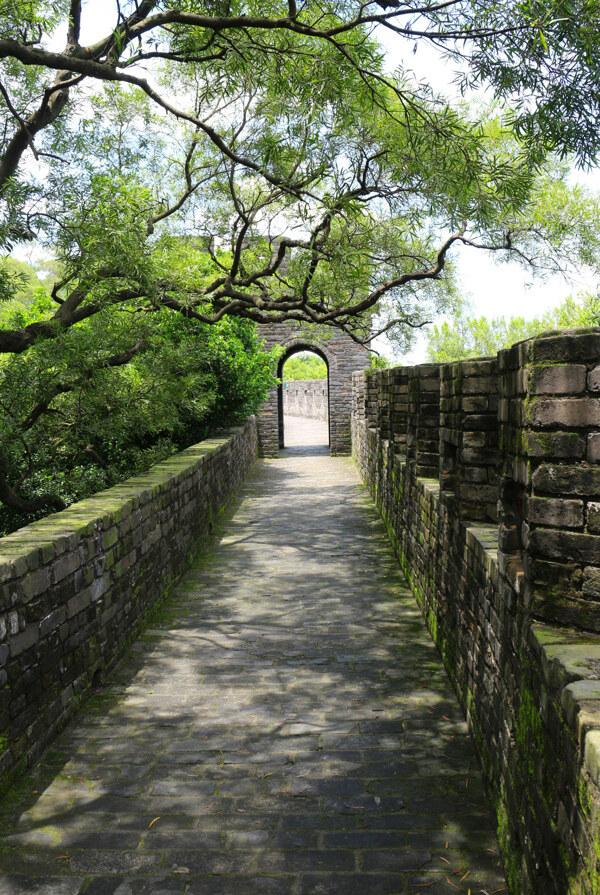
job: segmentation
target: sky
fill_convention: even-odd
[[[542,314],[558,304],[566,297],[581,291],[598,291],[600,284],[597,277],[590,272],[581,271],[568,282],[560,275],[536,282],[515,262],[496,264],[488,252],[463,247],[454,252],[453,258],[457,264],[462,294],[472,303],[474,316],[520,316],[531,318]],[[447,62],[439,51],[420,40],[413,54],[413,44],[381,28],[378,35],[385,48],[388,68],[391,72],[398,67],[413,70],[418,79],[429,82],[433,89],[453,100],[459,97],[454,81],[456,76],[455,64]],[[82,43],[92,42],[107,33],[115,24],[115,0],[87,0],[84,4],[82,23]],[[600,171],[596,169],[588,173],[573,170],[571,177],[573,181],[600,191]],[[420,337],[414,351],[403,357],[403,362],[416,363],[425,360],[425,337]],[[52,43],[58,48],[64,45],[65,34],[57,32]],[[382,342],[379,349],[388,354]]]
[[[495,263],[490,253],[462,246],[453,256],[456,261],[463,294],[472,304],[474,316],[499,317],[519,316],[528,319],[541,315],[557,305],[566,297],[584,291],[597,292],[600,287],[598,277],[590,271],[580,271],[568,281],[559,275],[536,281],[517,262]],[[458,73],[456,64],[448,62],[438,50],[421,40],[413,53],[413,46],[382,28],[379,37],[387,52],[387,62],[390,72],[399,67],[413,70],[419,80],[427,81],[434,90],[452,99],[459,99],[459,94],[455,82]],[[583,185],[594,191],[600,191],[600,169],[584,172],[573,168],[570,177],[571,182]],[[402,356],[405,363],[424,362],[426,337],[422,335],[412,353]]]

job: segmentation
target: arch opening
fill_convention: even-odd
[[[325,450],[330,446],[330,389],[329,362],[324,353],[314,345],[301,343],[289,347],[279,360],[277,375],[280,382],[278,389],[278,411],[279,447]]]

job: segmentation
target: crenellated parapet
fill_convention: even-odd
[[[398,556],[463,704],[497,810],[499,838],[513,895],[589,895],[600,891],[600,509],[600,329],[550,333],[516,345],[496,357],[354,374],[353,451],[361,472],[379,506]]]

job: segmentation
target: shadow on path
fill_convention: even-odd
[[[281,895],[444,895],[506,892],[490,811],[466,726],[438,656],[392,554],[384,531],[349,460],[287,449],[281,459],[258,463],[234,509],[170,600],[109,680],[0,810],[0,895]]]

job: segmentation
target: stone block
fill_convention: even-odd
[[[497,364],[496,358],[491,357],[481,359],[462,361],[457,365],[459,373],[463,378],[472,377],[491,376],[496,372]]]
[[[585,568],[583,572],[583,594],[586,596],[595,598],[600,596],[600,562],[598,567],[589,566]]]
[[[528,500],[527,513],[529,521],[534,523],[556,527],[571,528],[583,528],[584,522],[584,505],[583,500],[543,498],[534,498]]]
[[[496,376],[485,376],[466,379],[463,383],[463,394],[467,395],[484,394],[488,395],[496,393],[498,389],[498,382]]]
[[[586,445],[586,440],[580,433],[574,432],[529,432],[527,436],[527,449],[529,456],[536,457],[565,458],[579,459],[585,457]]]
[[[495,501],[497,497],[497,487],[492,485],[464,484],[460,484],[458,490],[459,496],[461,500],[466,500],[478,502],[483,502],[487,503]]]
[[[584,392],[586,388],[587,368],[584,364],[564,364],[555,366],[537,367],[530,372],[529,389],[531,394],[550,394],[554,395],[569,394],[579,394]]]
[[[555,335],[531,340],[532,350],[531,355],[535,363],[541,363],[545,362],[558,363],[581,361],[596,361],[600,354],[600,332],[581,333],[576,330],[572,330]]]
[[[107,550],[112,547],[117,543],[118,539],[118,531],[116,526],[111,526],[102,536],[102,549]]]
[[[41,638],[45,637],[62,624],[66,618],[66,606],[61,606],[43,618],[39,624],[39,632]]]
[[[590,502],[587,507],[587,532],[595,534],[600,534],[600,502]]]
[[[553,561],[526,556],[526,568],[529,579],[535,583],[535,587],[539,587],[547,593],[552,593],[574,598],[581,595],[583,572],[581,566],[575,563],[570,564],[558,561]]]
[[[495,414],[470,414],[465,416],[463,424],[464,431],[495,431],[498,427],[498,422]]]
[[[28,602],[48,589],[50,585],[50,575],[48,567],[42,567],[35,571],[25,576],[21,583],[22,591],[24,602]]]
[[[587,449],[587,459],[591,462],[600,462],[600,433],[593,433],[588,436]]]
[[[537,528],[530,533],[528,549],[532,555],[544,556],[562,560],[567,563],[571,561],[586,563],[592,563],[600,561],[600,536],[551,529]]]
[[[66,553],[59,559],[54,562],[51,568],[52,581],[55,585],[60,582],[81,567],[81,560],[79,555],[76,551],[75,553]]]
[[[39,639],[39,634],[37,626],[30,625],[21,632],[11,637],[9,644],[11,658],[18,656],[36,644]]]
[[[584,754],[584,761],[586,769],[596,786],[600,787],[600,730],[590,730],[585,737]]]
[[[541,464],[533,474],[532,483],[536,492],[555,494],[571,494],[586,497],[592,497],[600,494],[600,468],[594,467]]]
[[[532,425],[541,427],[566,426],[585,428],[597,427],[600,416],[600,398],[577,398],[565,397],[563,398],[537,398],[533,399],[529,409],[529,419]]]
[[[490,401],[487,395],[474,395],[476,396],[464,397],[462,401],[462,410],[466,413],[481,413],[487,411],[489,408]]]
[[[600,363],[590,371],[588,375],[588,388],[592,391],[600,391]]]
[[[101,577],[94,580],[91,585],[91,595],[92,601],[97,601],[106,593],[110,585],[110,581],[109,576],[105,574]]]

